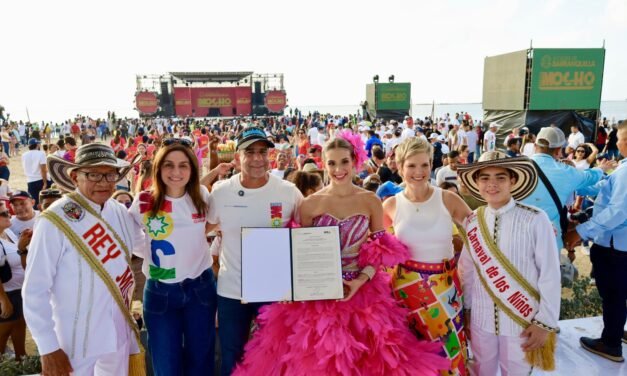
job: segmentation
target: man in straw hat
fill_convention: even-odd
[[[52,155],[47,158],[48,170],[53,181],[62,189],[69,192],[43,212],[34,229],[23,288],[24,315],[41,355],[42,371],[44,375],[67,375],[71,372],[76,375],[116,375],[141,374],[140,356],[129,356],[140,352],[137,328],[129,310],[134,284],[133,274],[129,265],[134,234],[138,233],[124,206],[111,199],[116,183],[133,167],[130,163],[117,159],[109,145],[89,144],[78,148],[74,163]]]
[[[495,375],[500,367],[502,374],[517,375],[528,375],[533,366],[548,370],[554,369],[555,333],[558,321],[560,304],[560,272],[558,255],[550,222],[546,214],[535,208],[522,204],[518,201],[529,195],[536,187],[538,178],[534,166],[527,157],[508,158],[503,152],[494,151],[483,154],[476,164],[459,166],[460,179],[473,196],[488,204],[474,211],[465,222],[466,237],[459,268],[464,291],[464,306],[467,310],[467,327],[475,362],[471,367],[476,375]]]

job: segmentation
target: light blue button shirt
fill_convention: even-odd
[[[582,171],[556,160],[551,155],[540,153],[532,155],[531,159],[535,161],[551,183],[556,192],[563,206],[569,197],[574,191],[594,185],[603,177],[603,171],[599,168],[594,168]],[[540,208],[546,212],[554,227],[556,234],[556,238],[558,250],[563,249],[563,242],[561,237],[560,216],[556,205],[549,192],[542,182],[538,176],[538,186],[531,195],[521,202]]]
[[[581,195],[597,195],[593,209],[593,216],[588,222],[578,225],[576,230],[584,240],[591,240],[596,244],[606,247],[611,247],[610,241],[613,242],[614,249],[627,252],[627,160],[623,160],[618,168],[609,176],[593,186],[576,191]]]

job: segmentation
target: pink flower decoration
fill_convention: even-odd
[[[358,172],[361,171],[364,164],[368,159],[367,153],[365,149],[365,145],[359,134],[355,134],[350,130],[344,130],[335,134],[337,138],[341,138],[349,142],[352,146],[354,150],[355,166]]]

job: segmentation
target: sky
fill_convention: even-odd
[[[365,98],[365,87],[376,73],[384,81],[393,73],[397,82],[412,82],[412,103],[464,103],[481,101],[484,57],[526,49],[532,44],[537,48],[600,48],[605,41],[606,55],[602,100],[627,100],[627,0],[585,1],[577,0],[437,1],[399,0],[371,1],[318,0],[314,1],[250,0],[192,1],[131,0],[87,1],[4,1],[2,7],[0,57],[0,101],[13,120],[27,119],[26,107],[32,121],[61,121],[79,113],[93,117],[103,117],[109,109],[121,116],[138,116],[134,109],[135,74],[158,74],[174,71],[253,71],[257,73],[284,73],[288,100],[291,107],[321,105],[356,105]]]

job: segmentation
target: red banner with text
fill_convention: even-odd
[[[174,93],[175,109],[176,115],[180,117],[191,116],[195,117],[222,116],[230,117],[243,115],[246,116],[250,115],[252,111],[252,96],[250,87],[209,88],[174,87]]]
[[[135,104],[136,109],[141,113],[139,114],[151,115],[157,112],[159,108],[159,102],[157,94],[153,92],[140,92],[136,94]]]
[[[266,92],[265,98],[265,102],[266,106],[270,112],[275,113],[279,113],[283,112],[283,111],[286,106],[286,95],[284,91],[280,91],[270,91]]]

